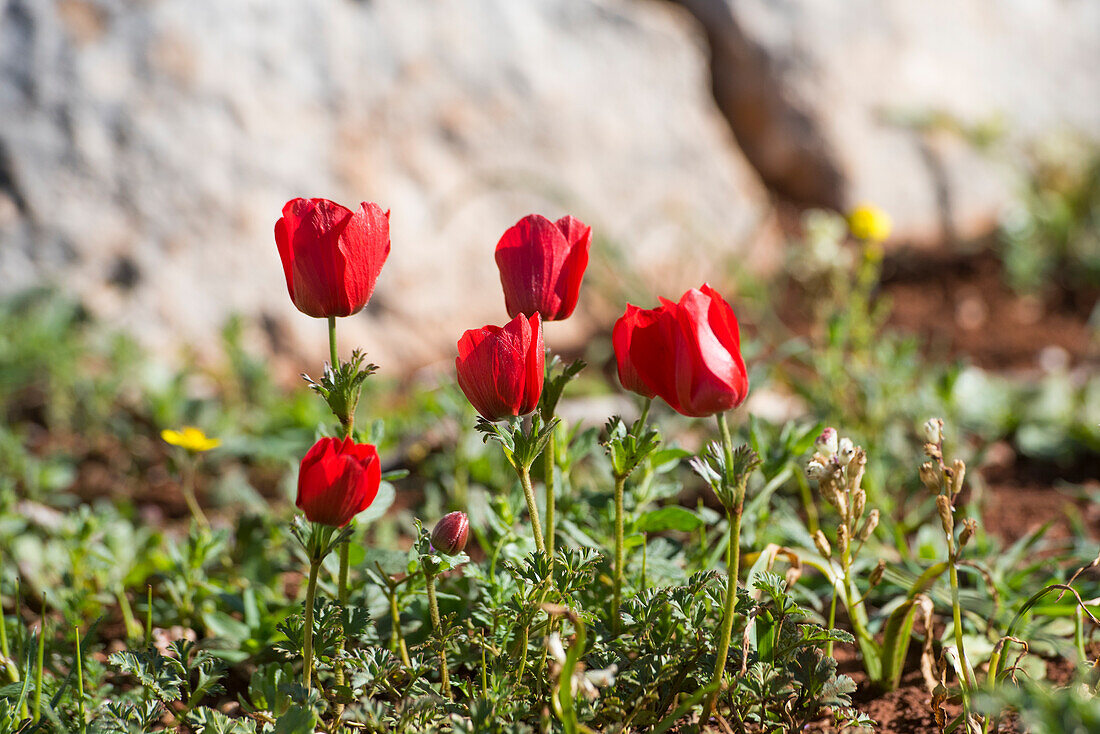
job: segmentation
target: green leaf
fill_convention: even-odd
[[[364,523],[370,522],[383,516],[393,503],[396,495],[394,486],[388,482],[382,482],[379,486],[379,490],[372,504],[362,513],[357,518],[358,521]]]
[[[670,505],[646,513],[638,520],[637,527],[639,531],[649,533],[662,532],[672,530],[687,532],[693,531],[703,525],[703,521],[696,513],[689,509],[680,506]]]

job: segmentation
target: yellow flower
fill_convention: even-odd
[[[221,443],[220,439],[207,437],[201,429],[193,426],[185,426],[178,430],[165,429],[161,432],[161,436],[164,441],[172,445],[181,447],[190,452],[204,452],[218,447]]]
[[[882,242],[888,238],[892,229],[892,221],[889,215],[881,209],[871,204],[864,203],[858,206],[849,213],[848,220],[849,228],[853,236],[861,240],[876,242]]]

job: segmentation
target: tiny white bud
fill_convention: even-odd
[[[942,434],[943,420],[936,418],[930,418],[923,424],[922,431],[924,440],[929,443],[937,444],[942,441]]]
[[[806,468],[807,477],[814,480],[822,480],[827,474],[826,467],[819,461],[814,460],[809,462]]]
[[[838,444],[837,455],[841,466],[847,466],[855,454],[855,447],[853,443],[849,438],[846,437],[839,440]]]
[[[815,446],[817,450],[829,457],[835,454],[838,448],[838,436],[836,430],[831,427],[826,427],[815,441]]]
[[[552,632],[547,639],[547,648],[550,655],[559,665],[563,665],[566,660],[566,656],[559,632]]]

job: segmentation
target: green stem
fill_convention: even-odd
[[[412,667],[409,657],[406,644],[401,631],[400,614],[398,604],[396,588],[391,587],[389,595],[390,607],[392,620],[391,635],[391,647],[400,654],[403,664],[408,667]]]
[[[36,723],[40,720],[41,714],[41,704],[43,688],[42,682],[43,678],[44,654],[46,627],[46,619],[47,609],[46,594],[43,592],[42,599],[41,618],[37,648],[35,675],[35,688],[34,711],[33,718]]]
[[[152,589],[151,584],[147,584],[147,607],[146,614],[145,637],[145,647],[148,648],[152,646],[153,614]]]
[[[5,661],[11,661],[6,626],[6,617],[3,610],[2,595],[0,595],[0,653]],[[5,668],[11,683],[17,682],[19,678],[17,668],[9,662],[6,662]],[[18,605],[13,609],[18,615]]]
[[[328,316],[328,327],[330,354],[330,361],[331,367],[335,372],[339,366],[336,336],[336,318],[333,316]]]
[[[548,441],[543,456],[545,471],[545,495],[546,517],[546,530],[545,541],[548,553],[551,557],[551,564],[553,560],[555,539],[555,483],[556,461],[556,427],[549,432]]]
[[[313,655],[313,633],[314,605],[318,576],[322,558],[311,561],[305,603],[303,634],[303,683],[308,694],[312,687]]]
[[[78,691],[78,713],[81,733],[86,732],[85,694],[84,690],[82,657],[81,650],[81,635],[79,626],[74,627],[76,635],[76,660]]]
[[[827,631],[831,632],[835,627],[835,620],[838,595],[834,585],[828,620]],[[834,643],[831,639],[827,644],[825,653],[826,657],[832,657]]]
[[[209,529],[209,522],[197,500],[194,488],[196,469],[195,465],[197,461],[193,455],[189,455],[186,460],[184,471],[184,475],[181,488],[186,502],[193,518],[202,529]]]
[[[546,554],[546,548],[543,539],[538,510],[530,476],[530,467],[521,465],[517,470],[525,496],[528,507],[532,532],[537,550],[541,553]]]
[[[620,614],[624,557],[624,512],[623,498],[626,479],[625,475],[615,476],[615,544],[612,625],[613,630],[617,635],[620,625]]]
[[[116,593],[116,597],[118,601],[121,614],[122,614],[127,636],[127,641],[136,639],[140,637],[142,633],[142,628],[137,622],[133,612],[124,588]]]
[[[645,592],[646,591],[647,581],[646,577],[647,573],[647,535],[644,531],[642,534],[642,562],[640,586],[640,591]]]
[[[431,620],[433,628],[440,639],[440,655],[441,679],[443,691],[447,698],[453,698],[450,686],[448,665],[446,653],[446,642],[443,637],[434,581],[435,575],[425,566],[425,574]]]
[[[346,541],[339,545],[339,565],[337,589],[337,598],[342,614],[346,614],[349,589],[349,565],[350,542]],[[337,654],[334,669],[335,684],[343,687],[345,680],[345,668],[342,655],[347,641],[342,633],[337,645]],[[344,703],[335,703],[333,711],[333,731],[339,730]],[[343,624],[341,620],[341,632],[344,632]]]
[[[711,683],[716,687],[707,699],[700,722],[704,725],[711,717],[720,691],[730,644],[737,594],[740,558],[739,540],[745,492],[745,482],[738,478],[735,490],[733,507],[728,509],[730,513],[727,552],[727,586],[723,621],[718,640],[718,651]],[[732,441],[724,412],[716,415],[725,458],[727,472],[724,481],[730,481],[733,464],[733,454]]]
[[[962,696],[965,715],[969,720],[970,712],[970,691],[974,688],[974,684],[969,675],[969,666],[965,655],[963,641],[963,632],[961,620],[961,607],[959,599],[959,591],[958,574],[956,564],[957,557],[952,538],[949,538],[949,576],[951,589],[953,622],[955,642],[963,675],[961,682]]]
[[[703,711],[702,723],[709,721],[721,689],[721,682],[723,678],[731,639],[734,613],[736,604],[739,570],[739,540],[743,502],[743,489],[730,518],[727,552],[728,567],[727,572],[727,585],[722,627],[720,629],[718,641],[718,651],[711,683],[717,687],[709,697]]]

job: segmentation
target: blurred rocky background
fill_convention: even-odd
[[[609,287],[648,306],[651,288],[670,296],[705,279],[728,284],[736,272],[777,268],[792,214],[810,206],[843,209],[872,200],[895,218],[892,248],[959,248],[989,236],[1021,187],[1018,160],[1038,142],[1059,135],[1100,142],[1100,4],[1092,0],[679,0],[0,0],[0,295],[44,283],[77,295],[92,313],[133,330],[156,349],[210,340],[230,313],[244,314],[269,352],[322,354],[326,330],[291,307],[271,232],[285,199],[322,195],[348,205],[371,199],[392,210],[393,250],[371,305],[342,328],[385,367],[415,367],[451,354],[461,330],[505,319],[492,250],[501,233],[525,213],[574,214],[594,226],[597,247],[589,278],[606,289],[586,291],[578,317],[550,332],[551,339],[576,340],[609,321],[622,302],[598,299]]]

